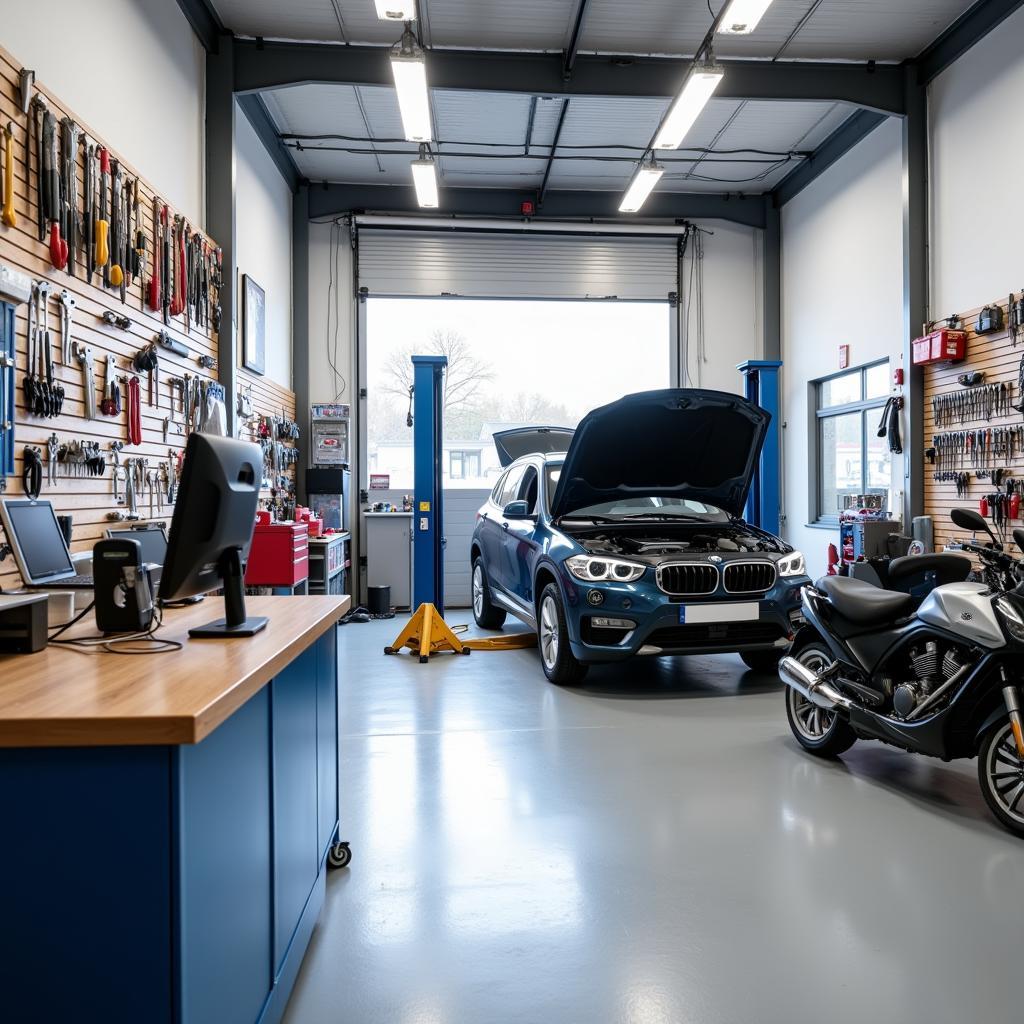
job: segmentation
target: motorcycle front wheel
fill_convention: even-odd
[[[1007,720],[992,727],[983,738],[979,751],[978,762],[979,783],[984,797],[992,813],[1006,829],[1018,836],[1024,837],[1024,762],[1019,755],[1010,722]]]
[[[785,696],[787,717],[794,736],[804,749],[822,758],[834,758],[851,747],[857,738],[852,728],[836,713],[819,707],[791,687],[787,686]],[[827,647],[823,644],[812,643],[805,646],[793,657],[816,675],[823,672],[832,664],[833,659]]]

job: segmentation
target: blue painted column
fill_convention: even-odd
[[[414,497],[413,520],[414,553],[413,568],[413,610],[425,603],[433,604],[442,616],[444,612],[444,563],[442,468],[443,444],[443,414],[444,375],[448,359],[444,356],[413,356],[414,380]]]
[[[737,368],[743,376],[745,397],[765,410],[771,415],[767,436],[762,451],[757,472],[748,496],[745,517],[748,522],[774,534],[780,533],[781,483],[781,400],[780,377],[781,361],[767,360],[753,360],[739,364]]]

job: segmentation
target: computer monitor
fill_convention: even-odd
[[[25,499],[4,499],[0,504],[0,517],[25,584],[29,586],[44,586],[75,576],[75,567],[66,541],[58,523],[52,504],[48,501]]]
[[[242,566],[253,536],[262,472],[262,451],[255,443],[193,432],[188,439],[159,590],[161,603],[179,601],[223,586],[226,618],[189,630],[190,636],[201,638],[226,638],[252,636],[267,625],[267,617],[246,617]]]
[[[141,550],[141,555],[143,563],[161,566],[165,563],[167,548],[167,536],[163,523],[148,523],[129,527],[109,528],[105,531],[107,539],[133,539],[139,542]]]

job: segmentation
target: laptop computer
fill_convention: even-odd
[[[52,589],[92,589],[95,585],[92,575],[77,575],[69,549],[59,525],[52,505],[49,501],[25,499],[3,499],[0,503],[0,518],[25,585],[29,587]]]

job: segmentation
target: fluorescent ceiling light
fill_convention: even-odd
[[[404,47],[399,51],[392,51],[391,62],[405,138],[414,142],[429,142],[432,138],[432,129],[424,54],[418,48],[408,53]]]
[[[639,211],[664,173],[664,168],[656,163],[652,159],[649,163],[641,164],[634,176],[624,196],[619,208],[619,212],[634,213]]]
[[[416,20],[416,5],[415,0],[374,0],[378,17],[383,20],[404,22]]]
[[[681,91],[658,129],[653,148],[662,150],[678,148],[722,80],[724,71],[719,65],[707,63],[693,65]]]
[[[436,166],[435,161],[424,153],[425,146],[421,151],[421,156],[411,164],[414,185],[419,206],[425,208],[437,208],[439,204],[438,181],[437,183]]]
[[[731,0],[720,21],[717,32],[727,34],[748,34],[753,32],[773,0]]]

